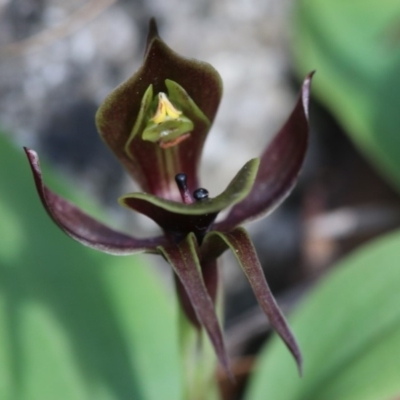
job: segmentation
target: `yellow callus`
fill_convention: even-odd
[[[167,120],[175,120],[179,118],[182,113],[181,111],[177,110],[169,100],[166,94],[161,91],[158,95],[158,106],[156,111],[154,115],[151,119],[155,124],[159,124]]]

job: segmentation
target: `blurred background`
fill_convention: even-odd
[[[35,371],[38,364],[55,373],[54,388],[65,387],[64,399],[156,399],[161,388],[178,400],[178,362],[162,371],[157,360],[176,358],[173,300],[169,290],[170,270],[154,256],[119,260],[82,249],[52,227],[38,202],[20,146],[35,148],[49,169],[44,169],[53,185],[107,222],[137,236],[151,236],[157,229],[152,223],[119,207],[116,200],[120,195],[135,190],[135,186],[97,136],[93,117],[104,97],[141,65],[149,17],[156,17],[161,37],[179,54],[209,62],[220,72],[224,85],[224,95],[217,117],[206,144],[201,169],[203,186],[214,196],[221,192],[243,164],[260,153],[287,118],[295,102],[302,79],[315,68],[311,107],[311,140],[306,162],[295,191],[272,216],[248,226],[270,285],[284,311],[288,313],[318,285],[321,277],[348,253],[400,225],[400,5],[397,1],[271,0],[259,1],[232,0],[184,2],[177,0],[96,0],[63,2],[56,0],[0,0],[0,216],[1,323],[0,378],[0,397],[12,399],[55,398],[43,375]],[[253,358],[269,335],[269,328],[240,269],[228,254],[221,262],[227,303],[225,308],[227,345],[231,356],[247,361],[236,364],[245,377],[253,366]],[[345,399],[348,387],[340,380],[341,391],[318,391],[291,398]],[[162,329],[166,337],[155,337],[153,361],[145,350],[149,332]],[[385,253],[388,271],[400,270],[395,245]],[[366,287],[375,283],[372,271],[366,283],[361,269],[353,284]],[[399,333],[400,309],[391,326]],[[399,309],[399,298],[390,297],[390,304]],[[394,390],[387,395],[400,394],[400,388],[386,384]],[[400,283],[396,278],[388,273],[387,281]],[[387,368],[400,374],[399,364]],[[320,309],[321,316],[331,313],[329,309]],[[147,304],[136,310],[132,303]],[[358,291],[348,287],[350,297]],[[157,385],[144,383],[157,378]],[[120,265],[110,273],[110,264]],[[367,317],[366,327],[376,316]],[[114,342],[105,354],[100,351]],[[149,326],[147,332],[137,327]],[[93,340],[92,331],[100,334]],[[38,339],[31,338],[36,329]],[[228,391],[227,398],[237,396]]]

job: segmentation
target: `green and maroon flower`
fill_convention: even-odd
[[[44,185],[37,154],[33,150],[25,149],[32,169],[37,189],[44,207],[56,224],[71,237],[85,245],[110,254],[123,255],[145,252],[160,254],[173,268],[181,304],[189,320],[200,329],[204,328],[223,367],[229,374],[229,365],[222,334],[215,309],[217,293],[217,258],[227,249],[231,249],[248,279],[258,301],[276,331],[283,340],[294,357],[300,370],[302,362],[300,350],[271,293],[249,236],[239,225],[269,213],[282,202],[294,186],[306,153],[308,137],[308,103],[312,73],[304,80],[300,96],[288,120],[259,158],[254,159],[245,164],[222,193],[214,198],[209,198],[207,190],[199,187],[197,172],[204,142],[215,117],[222,93],[222,84],[218,72],[206,63],[184,58],[172,51],[159,37],[155,21],[151,20],[144,63],[135,74],[108,96],[97,112],[96,121],[100,135],[129,173],[139,184],[143,192],[124,195],[118,200],[121,204],[154,220],[160,227],[164,234],[150,239],[140,239],[114,230],[95,220],[77,207],[53,192]],[[215,223],[218,213],[230,207],[230,211],[222,221]]]

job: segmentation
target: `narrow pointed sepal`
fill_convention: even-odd
[[[198,247],[195,235],[191,233],[182,241],[177,245],[164,246],[158,248],[159,251],[173,268],[187,295],[201,325],[205,330],[215,350],[218,359],[228,375],[232,376],[229,365],[228,358],[224,343],[223,336],[214,305],[206,287],[203,278],[200,262],[198,255]]]
[[[216,230],[228,231],[245,222],[252,220],[270,213],[287,197],[295,185],[297,179],[306,154],[309,132],[308,119],[308,107],[312,77],[314,73],[310,73],[305,79],[297,102],[288,120],[271,142],[262,155],[257,177],[251,192],[244,200],[232,208],[226,219],[216,226]]]
[[[207,291],[212,300],[215,305],[216,303],[218,292],[218,286],[219,282],[217,260],[215,259],[205,261],[201,261],[201,269],[204,283],[207,289]],[[185,289],[179,279],[175,273],[175,282],[177,291],[181,306],[192,325],[199,329],[201,328],[201,326],[191,302]]]
[[[242,228],[237,228],[230,232],[224,233],[213,231],[206,235],[203,247],[205,252],[209,243],[216,242],[213,247],[222,249],[224,246],[231,249],[238,262],[245,274],[251,286],[259,304],[262,309],[268,317],[271,324],[275,330],[282,339],[292,354],[297,364],[301,376],[302,374],[302,355],[296,340],[288,325],[273,296],[268,285],[264,274],[253,245],[246,231]]]
[[[35,151],[25,148],[32,172],[37,190],[43,205],[49,215],[58,226],[68,235],[79,242],[87,246],[106,253],[118,255],[125,255],[143,252],[152,253],[157,253],[156,247],[166,243],[166,239],[161,237],[150,239],[137,239],[112,229],[102,224],[85,213],[73,204],[54,193],[44,185],[38,156]]]

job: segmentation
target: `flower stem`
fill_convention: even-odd
[[[184,383],[184,400],[221,400],[221,395],[219,389],[216,372],[217,364],[215,353],[204,331],[198,329],[190,322],[181,308],[179,306],[178,317],[178,321],[179,327],[178,331],[182,362],[182,375]],[[222,309],[220,298],[223,296],[218,296],[216,306],[218,310]]]

